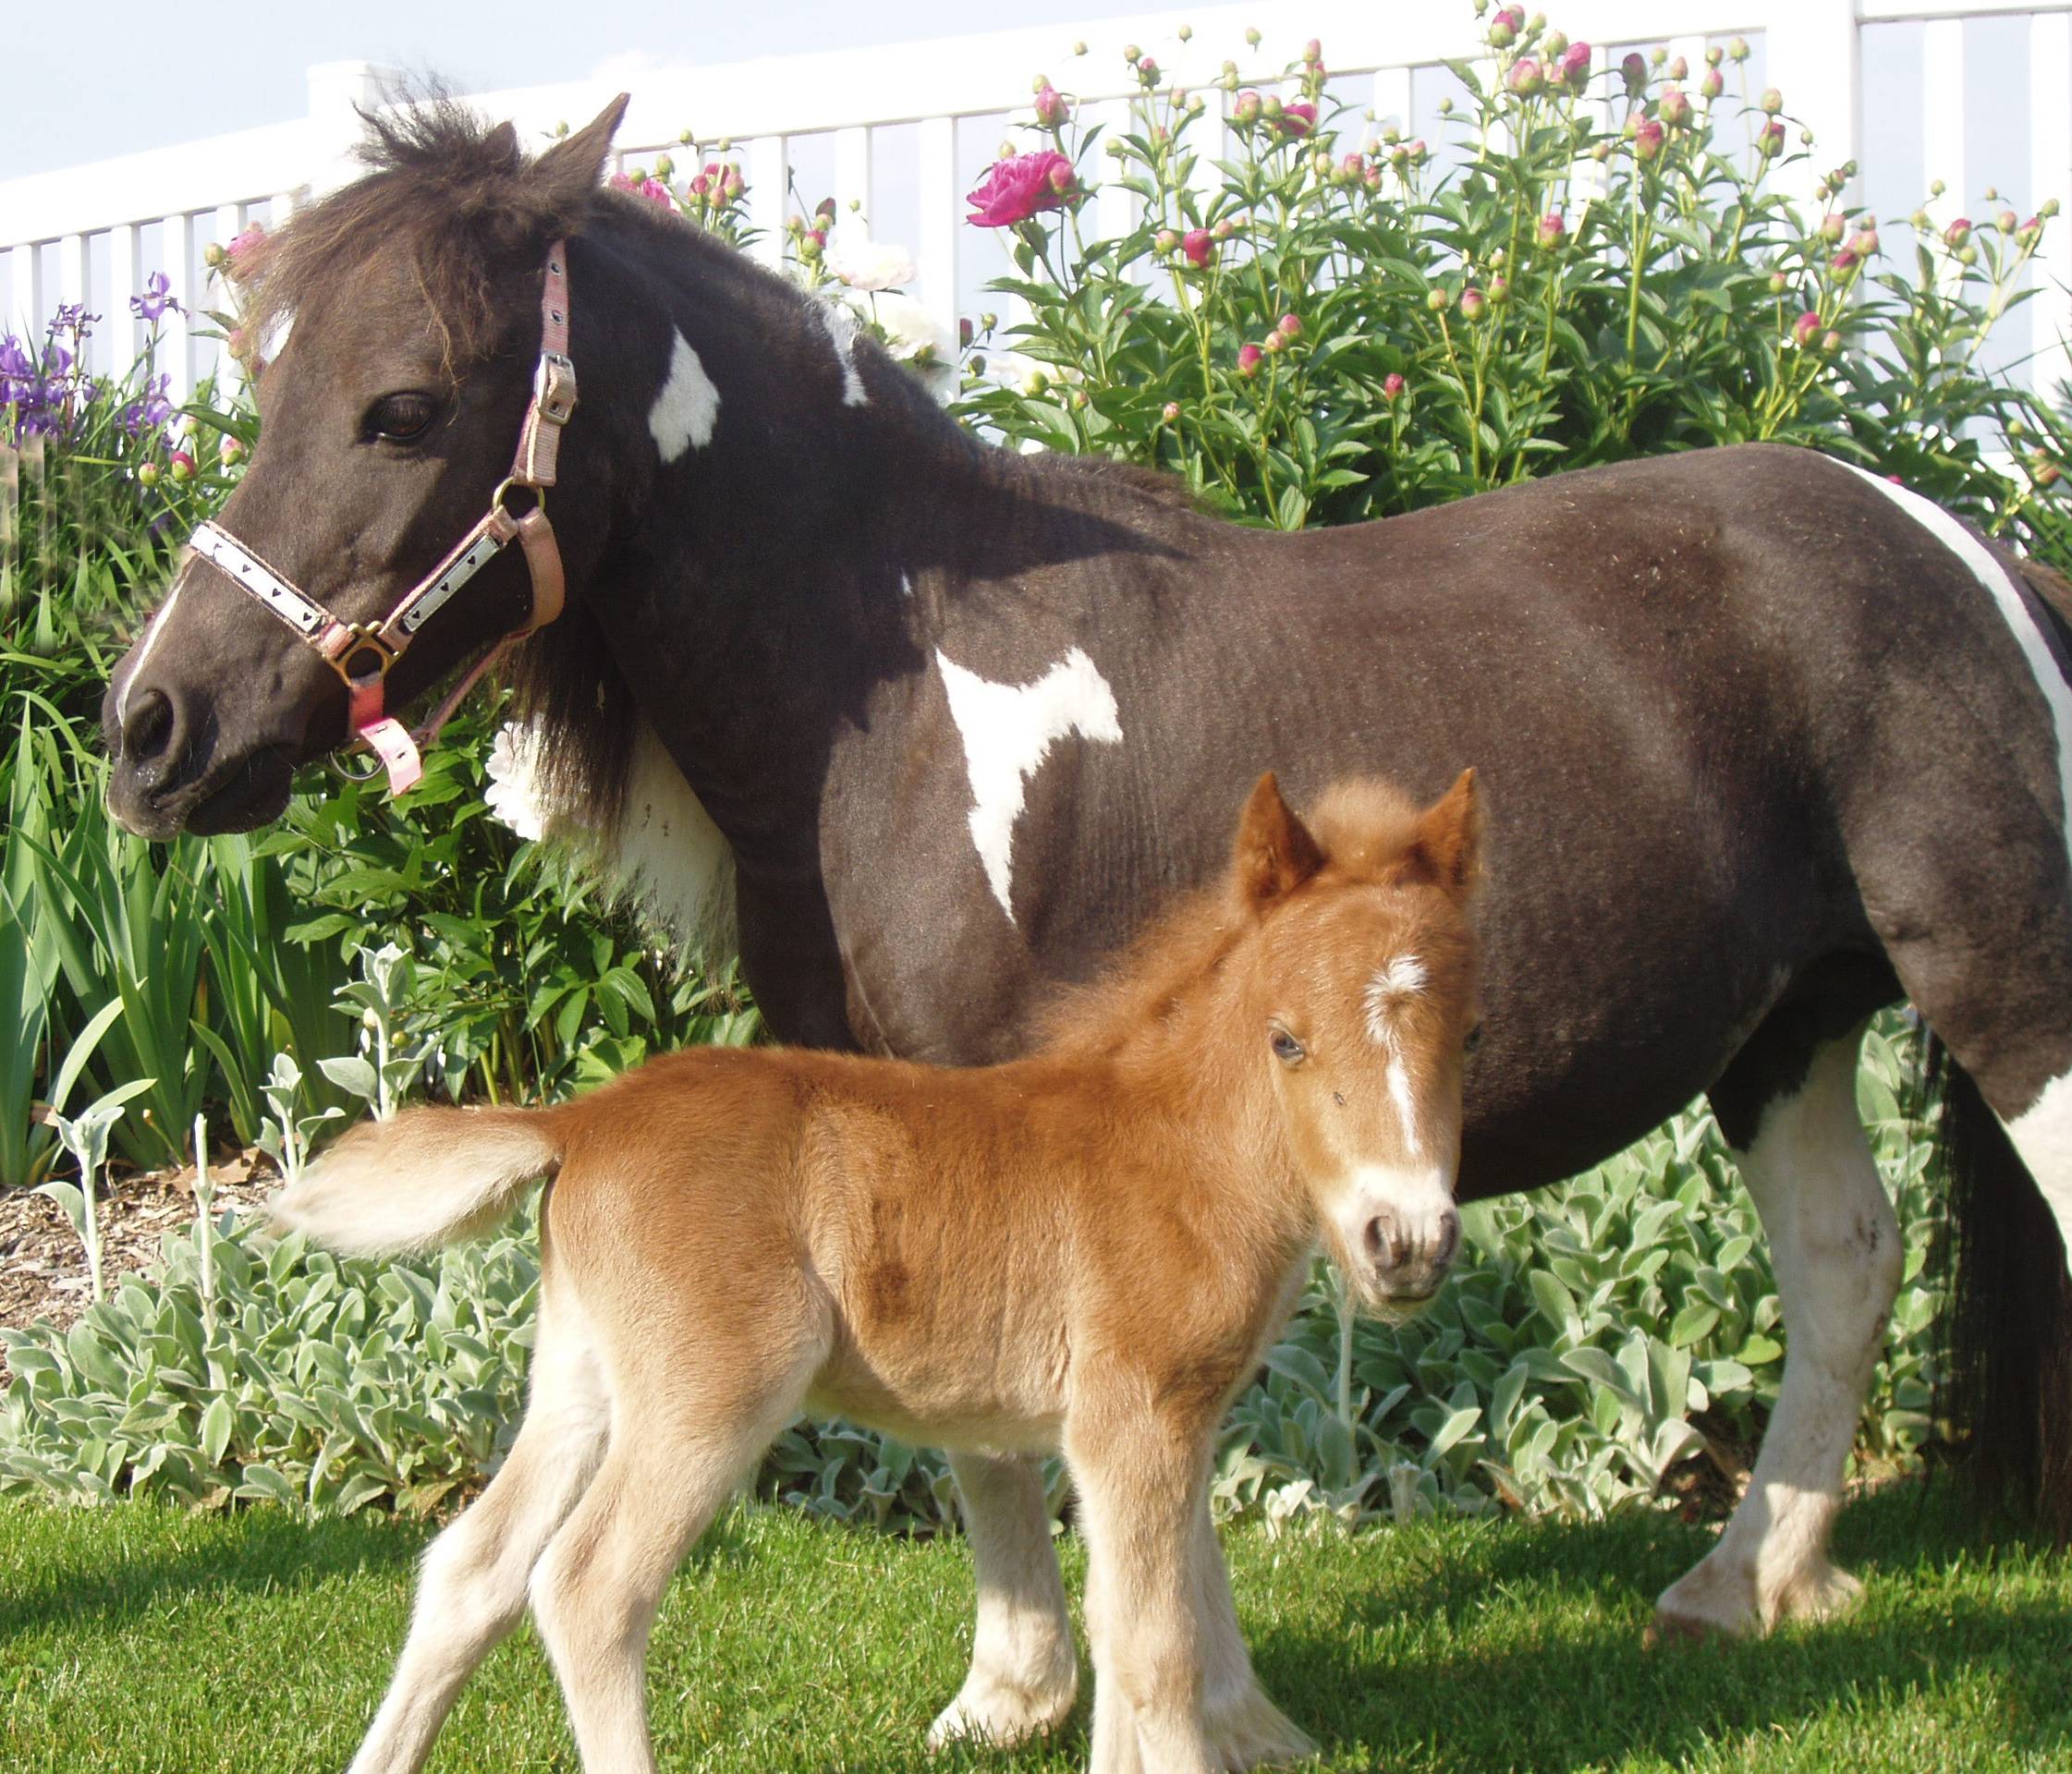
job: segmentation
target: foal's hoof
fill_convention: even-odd
[[[973,1742],[1003,1748],[1015,1746],[1033,1736],[1050,1731],[1069,1715],[1076,1695],[1076,1671],[1072,1682],[1061,1688],[1038,1690],[972,1672],[956,1699],[936,1718],[926,1737],[927,1746],[932,1753],[954,1742]]]

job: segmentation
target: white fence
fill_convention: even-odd
[[[946,319],[980,305],[979,286],[1004,263],[998,240],[963,226],[961,195],[978,181],[1042,72],[1087,105],[1118,115],[1134,89],[1119,50],[1136,43],[1178,82],[1221,103],[1213,82],[1227,57],[1253,85],[1273,80],[1311,35],[1322,39],[1335,94],[1440,142],[1439,99],[1456,85],[1444,61],[1479,54],[1481,27],[1464,0],[1260,0],[1257,4],[654,73],[638,77],[620,143],[621,164],[650,162],[690,127],[705,143],[725,137],[744,164],[755,216],[774,249],[792,192],[857,202],[877,235],[909,245],[920,272],[916,294]],[[2072,0],[1538,0],[1570,38],[1591,43],[1604,71],[1628,48],[1665,43],[1698,68],[1706,43],[1741,35],[1755,46],[1749,90],[1779,86],[1790,115],[1816,132],[1816,167],[1864,162],[1853,198],[1906,213],[1935,176],[1949,188],[1943,211],[1958,214],[1989,176],[2024,215],[2054,195],[2072,212]],[[187,145],[0,183],[0,315],[17,331],[72,301],[103,314],[101,367],[126,366],[140,342],[126,298],[160,269],[189,312],[210,305],[201,256],[255,219],[276,226],[295,207],[349,176],[359,107],[381,103],[389,70],[349,62],[311,68],[306,118]],[[2034,341],[2033,361],[2018,372],[2047,382],[2067,373],[2063,340],[2072,333],[2072,223],[2048,231],[2020,343]],[[584,122],[613,95],[614,81],[587,80],[470,96],[470,102],[542,142],[557,124]],[[181,395],[216,365],[218,346],[168,314],[170,348],[161,359]],[[1109,231],[1128,225],[1127,192],[1100,195],[1095,225]]]

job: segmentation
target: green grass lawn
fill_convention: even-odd
[[[1954,1500],[1907,1487],[1859,1503],[1845,1515],[1838,1550],[1871,1588],[1865,1608],[1837,1626],[1786,1632],[1763,1645],[1639,1647],[1652,1596],[1705,1549],[1707,1533],[1651,1513],[1596,1526],[1454,1522],[1271,1541],[1255,1529],[1226,1535],[1244,1626],[1267,1688],[1320,1741],[1331,1770],[1659,1769],[2054,1769],[2072,1768],[2072,1560],[1971,1536]],[[304,1526],[272,1510],[201,1519],[140,1506],[68,1513],[19,1505],[0,1510],[0,1768],[11,1774],[341,1768],[348,1758],[398,1648],[421,1530],[380,1521]],[[713,1531],[675,1583],[657,1630],[649,1687],[663,1767],[731,1770],[1066,1769],[1083,1755],[1087,1699],[1054,1748],[923,1756],[921,1734],[959,1681],[969,1634],[970,1566],[962,1542],[913,1543],[771,1510],[740,1510]],[[435,1774],[575,1768],[557,1695],[535,1640],[523,1630],[490,1659],[463,1698],[430,1765]]]

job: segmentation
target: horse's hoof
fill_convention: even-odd
[[[974,1674],[932,1725],[925,1743],[932,1753],[954,1742],[979,1743],[1000,1748],[1012,1747],[1054,1729],[1070,1713],[1076,1694],[1076,1681],[1061,1690],[1036,1691],[1019,1685]]]
[[[1762,1585],[1748,1574],[1700,1563],[1662,1595],[1642,1644],[1650,1650],[1668,1642],[1762,1637],[1783,1620],[1820,1621],[1834,1617],[1852,1608],[1863,1594],[1860,1581],[1820,1557],[1794,1573]]]

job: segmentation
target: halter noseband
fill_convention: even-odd
[[[462,699],[506,648],[557,617],[564,604],[565,575],[556,541],[545,513],[545,490],[555,482],[560,432],[577,405],[577,382],[568,348],[569,306],[565,241],[555,241],[547,253],[542,305],[542,345],[533,386],[511,471],[492,495],[489,510],[445,556],[376,624],[343,623],[213,521],[201,523],[190,541],[191,549],[290,627],[336,672],[347,689],[349,725],[384,763],[392,795],[403,795],[422,777],[420,746],[429,744]],[[511,541],[519,543],[530,576],[531,609],[524,626],[504,636],[445,698],[416,736],[384,711],[385,675],[433,614]],[[515,513],[507,503],[514,490],[531,494],[530,507]]]

